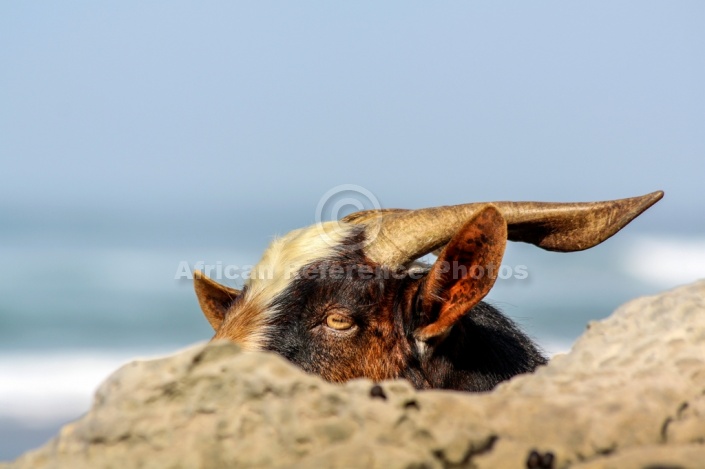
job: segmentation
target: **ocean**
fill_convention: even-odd
[[[112,220],[105,218],[55,217],[45,224],[20,217],[5,216],[0,232],[0,370],[0,460],[7,460],[44,443],[61,426],[88,411],[95,388],[122,363],[138,358],[158,357],[211,337],[212,331],[200,312],[189,279],[177,277],[184,262],[193,267],[196,263],[246,266],[255,263],[273,233],[262,235],[254,229],[253,239],[238,245],[238,228],[205,234],[187,225],[175,230],[173,224],[120,219]],[[589,322],[606,317],[620,304],[639,296],[652,294],[705,277],[705,237],[643,232],[628,228],[600,246],[587,251],[568,254],[546,252],[531,246],[511,243],[505,255],[501,277],[487,299],[510,316],[551,355],[567,351]]]

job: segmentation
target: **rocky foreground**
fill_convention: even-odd
[[[51,442],[0,468],[319,468],[501,468],[646,469],[705,468],[705,280],[656,296],[637,299],[623,306],[607,319],[592,324],[569,354],[558,356],[532,375],[523,375],[503,384],[491,393],[475,394],[436,391],[418,392],[404,381],[374,383],[360,379],[343,386],[330,384],[303,372],[276,355],[241,352],[236,345],[224,343],[196,347],[164,359],[129,363],[111,376],[98,390],[92,410],[81,419],[65,427]]]

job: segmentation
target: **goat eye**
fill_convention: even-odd
[[[338,330],[347,330],[351,328],[354,324],[351,318],[341,314],[337,313],[332,313],[327,316],[326,321],[327,326],[333,329]]]

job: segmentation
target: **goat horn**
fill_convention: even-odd
[[[608,239],[640,214],[662,198],[663,192],[657,191],[643,196],[609,201],[581,203],[511,202],[493,202],[508,222],[508,240],[530,243],[547,250],[565,252],[578,251],[590,248]],[[488,203],[471,203],[459,205],[438,207],[415,210],[387,209],[356,212],[344,218],[343,222],[364,225],[369,242],[363,249],[369,259],[382,265],[395,266],[402,265],[440,248],[447,243],[463,224]]]

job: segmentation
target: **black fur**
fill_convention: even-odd
[[[430,356],[422,360],[416,360],[428,384],[414,381],[418,374],[415,370],[403,377],[408,379],[418,388],[426,387],[470,391],[489,391],[500,382],[522,373],[531,372],[538,366],[546,363],[546,359],[541,353],[538,348],[513,322],[494,307],[484,302],[480,302],[453,327],[449,335],[429,352]]]
[[[272,305],[279,312],[268,324],[273,332],[264,347],[278,353],[310,372],[318,374],[332,381],[342,381],[362,376],[374,379],[406,378],[418,389],[438,388],[471,391],[486,391],[515,375],[532,371],[547,361],[537,347],[514,323],[495,308],[481,301],[455,324],[448,335],[436,343],[429,343],[425,354],[418,349],[413,333],[425,316],[418,308],[420,291],[424,280],[423,273],[413,275],[408,271],[393,272],[371,263],[361,254],[342,247],[334,257],[306,266]],[[326,316],[330,310],[342,311],[354,320],[354,330],[340,332],[326,327]],[[372,271],[371,276],[360,275]]]

